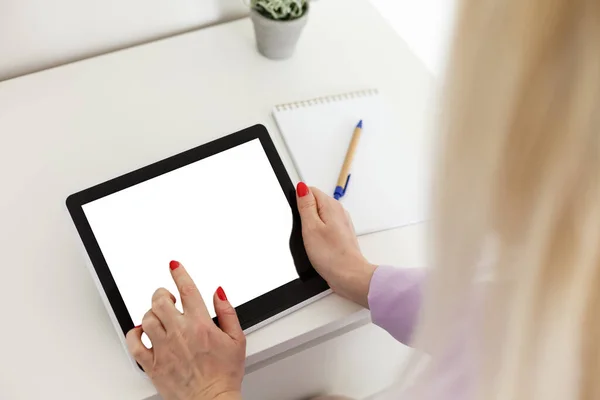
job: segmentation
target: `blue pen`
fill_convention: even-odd
[[[334,193],[334,197],[337,201],[344,196],[348,187],[348,184],[350,180],[350,170],[351,166],[358,144],[362,131],[362,120],[360,120],[357,125],[355,129],[343,164],[337,183]]]

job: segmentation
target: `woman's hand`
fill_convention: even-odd
[[[305,246],[310,260],[317,271],[328,283],[336,293],[363,306],[368,308],[368,294],[371,278],[377,266],[368,263],[361,253],[351,220],[341,203],[328,196],[316,188],[309,188],[301,181],[297,187],[297,196],[298,206],[302,222],[302,232]]]
[[[127,335],[127,343],[130,352],[152,380],[164,400],[240,400],[245,358],[246,342],[235,310],[227,300],[225,293],[220,287],[213,297],[214,305],[219,321],[220,328],[216,326],[210,317],[205,304],[194,282],[180,263],[172,261],[170,265],[172,276],[181,295],[183,314],[175,308],[175,298],[168,290],[161,288],[154,293],[152,300],[152,307],[143,318],[142,325],[131,330]],[[141,340],[143,331],[147,334],[152,343],[152,349],[145,348]]]

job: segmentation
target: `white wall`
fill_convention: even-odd
[[[243,0],[0,0],[0,80],[16,76],[139,43],[221,21],[233,19],[243,16],[247,11]]]
[[[0,0],[0,80],[39,70],[203,26],[244,16],[247,11],[244,0],[10,0]],[[371,0],[429,69],[438,76],[443,69],[446,51],[446,43],[451,26],[456,0]]]

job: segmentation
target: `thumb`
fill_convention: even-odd
[[[296,189],[298,208],[302,223],[305,228],[310,228],[322,223],[318,210],[317,201],[311,189],[303,182],[299,182]]]
[[[221,330],[230,336],[233,340],[241,341],[245,339],[237,314],[235,310],[230,303],[222,287],[219,287],[216,291],[213,297],[214,307],[219,323]]]

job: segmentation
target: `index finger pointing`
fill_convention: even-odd
[[[183,265],[177,261],[170,261],[170,267],[171,273],[181,297],[184,314],[187,313],[194,313],[210,319],[209,313],[197,287]]]

